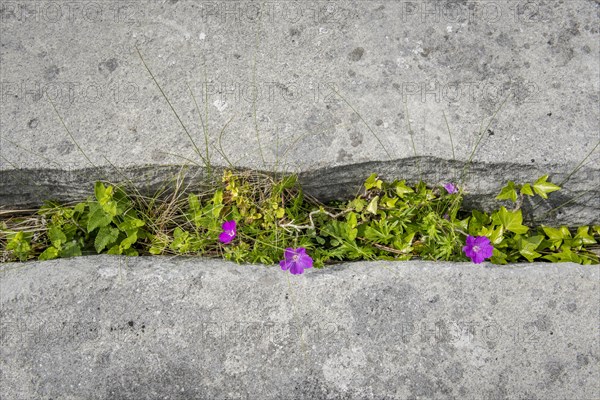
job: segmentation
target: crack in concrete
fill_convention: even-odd
[[[45,200],[55,200],[61,202],[78,201],[92,194],[94,182],[100,180],[112,182],[130,182],[143,194],[150,195],[170,184],[182,169],[183,165],[144,165],[117,169],[108,166],[67,170],[59,169],[16,169],[0,171],[0,206],[16,208],[40,206]],[[466,162],[430,157],[412,157],[388,161],[376,161],[319,168],[298,173],[299,180],[306,193],[323,202],[348,199],[359,193],[365,179],[373,172],[378,173],[380,178],[389,181],[404,179],[412,183],[421,179],[431,185],[441,185],[447,182],[457,182]],[[600,172],[598,168],[582,168],[567,181],[561,191],[553,193],[534,210],[532,206],[540,201],[539,196],[533,200],[526,198],[523,204],[524,217],[529,223],[540,224],[590,225],[600,223],[600,186],[594,186]],[[467,210],[477,208],[489,211],[504,203],[494,199],[502,186],[510,179],[518,183],[532,182],[544,174],[549,174],[553,182],[559,183],[566,179],[573,167],[558,164],[536,165],[526,165],[515,163],[487,163],[477,162],[471,164],[464,179],[465,197],[464,205]],[[197,190],[207,189],[205,170],[198,166],[186,166],[184,182]],[[226,168],[214,167],[214,172],[217,176]],[[548,212],[562,205],[556,212]]]

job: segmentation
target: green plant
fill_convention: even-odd
[[[4,261],[25,260],[35,257],[41,260],[97,253],[120,254],[131,256],[170,254],[221,257],[238,262],[274,264],[281,260],[285,248],[305,248],[314,261],[315,267],[346,260],[405,260],[416,258],[432,260],[467,261],[463,247],[467,236],[485,237],[493,247],[491,263],[500,264],[524,261],[568,261],[584,264],[598,263],[598,257],[593,251],[600,237],[600,227],[531,227],[524,224],[521,206],[523,196],[547,198],[548,194],[560,189],[543,176],[534,183],[519,185],[509,181],[496,198],[514,203],[512,210],[503,206],[491,213],[476,210],[466,211],[461,208],[463,193],[450,184],[440,187],[429,187],[423,181],[410,186],[406,181],[385,182],[373,174],[367,178],[360,194],[352,199],[324,205],[304,195],[295,175],[278,178],[253,172],[225,171],[220,182],[216,182],[213,190],[201,194],[178,189],[151,198],[129,193],[122,187],[96,183],[93,197],[73,205],[46,204],[33,215],[4,218],[0,226],[0,247]],[[226,244],[218,240],[224,221],[236,221],[235,238]]]

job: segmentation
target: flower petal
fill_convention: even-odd
[[[474,239],[474,245],[478,246],[481,248],[490,244],[490,243],[489,239],[485,236],[479,236]]]
[[[473,247],[475,244],[475,237],[468,235],[466,239],[466,245],[469,247]]]
[[[467,246],[464,246],[463,249],[463,251],[467,257],[472,258],[474,253],[471,247]]]
[[[312,268],[313,266],[313,261],[311,257],[304,253],[304,254],[301,255],[298,263],[301,264],[304,269]]]
[[[485,257],[483,258],[488,258],[492,256],[493,254],[493,246],[489,245],[487,245],[481,248],[480,254],[481,254]]]
[[[302,274],[304,271],[304,269],[302,265],[298,262],[293,262],[291,266],[290,271],[292,274],[297,275]]]
[[[453,183],[447,183],[443,186],[449,194],[453,194],[458,192],[458,191]]]
[[[475,264],[479,264],[483,262],[485,258],[481,253],[482,252],[478,252],[477,254],[476,252],[472,258],[472,260]]]
[[[282,270],[288,270],[290,267],[290,263],[289,263],[285,260],[281,260],[279,264]]]
[[[230,235],[228,232],[224,232],[219,235],[219,239],[221,242],[226,244],[229,243],[233,240],[234,236]]]
[[[286,248],[284,252],[284,258],[289,261],[291,261],[296,253],[294,249],[292,248]]]
[[[236,229],[236,221],[234,220],[230,220],[232,221],[225,221],[222,225],[222,229],[226,231],[228,230],[231,231],[235,231]]]

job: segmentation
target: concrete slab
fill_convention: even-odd
[[[377,168],[388,175],[414,180],[424,176],[434,183],[452,180],[484,131],[475,158],[476,166],[465,183],[475,202],[496,192],[507,179],[530,180],[548,172],[560,183],[598,143],[600,127],[599,92],[599,2],[587,0],[557,1],[401,1],[255,2],[151,0],[122,2],[32,1],[3,1],[1,11],[0,205],[39,204],[40,192],[61,200],[86,187],[91,164],[103,167],[98,174],[112,181],[122,177],[110,164],[130,174],[145,168],[158,174],[172,171],[170,166],[199,160],[188,137],[138,57],[137,46],[199,148],[204,151],[204,138],[193,96],[209,126],[209,153],[215,165],[227,165],[216,149],[221,130],[224,153],[237,166],[265,170],[276,169],[306,173],[308,187],[327,186],[333,193],[356,185]],[[598,150],[580,171],[570,177],[560,202],[572,201],[554,221],[572,224],[598,222],[600,207]],[[68,135],[48,99],[52,101],[72,135]],[[322,182],[321,176],[343,176],[345,180]],[[486,123],[507,99],[488,128]],[[558,205],[550,203],[544,212]]]
[[[97,256],[0,266],[1,333],[0,382],[2,398],[13,399],[143,399],[426,399],[594,399],[600,392],[600,270],[598,266],[532,264],[505,266],[417,262],[381,262],[344,264],[294,277],[274,267],[232,264],[218,260],[163,258],[124,258],[113,256]]]

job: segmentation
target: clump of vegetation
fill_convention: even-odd
[[[197,255],[223,258],[241,263],[281,264],[282,269],[297,273],[313,266],[319,268],[335,262],[354,260],[405,260],[414,259],[482,262],[485,258],[495,265],[525,261],[573,262],[583,264],[595,264],[600,261],[594,251],[600,238],[600,226],[571,228],[542,226],[534,228],[524,225],[520,206],[523,196],[538,196],[546,200],[549,193],[561,189],[543,176],[532,184],[517,185],[510,181],[496,198],[514,202],[510,210],[505,207],[490,213],[475,210],[468,212],[461,208],[463,196],[461,188],[449,183],[440,187],[429,187],[423,181],[411,186],[404,181],[384,182],[374,174],[367,179],[361,192],[351,200],[323,204],[304,194],[294,175],[278,179],[252,172],[227,171],[212,191],[204,193],[177,190],[149,198],[119,186],[96,183],[93,196],[84,201],[70,205],[48,203],[34,213],[26,215],[6,211],[0,224],[0,254],[3,261],[47,260],[57,258],[102,253],[131,256],[144,255]]]

